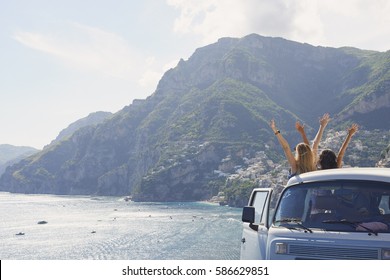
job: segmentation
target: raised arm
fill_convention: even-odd
[[[341,147],[338,154],[337,159],[337,167],[340,168],[341,168],[344,155],[346,150],[353,135],[357,132],[359,127],[358,126],[357,124],[353,124],[348,130],[348,134]]]
[[[308,145],[310,146],[310,144],[305,132],[304,128],[304,124],[303,126],[299,121],[296,121],[295,127],[297,131],[301,134],[303,142]]]
[[[318,155],[318,147],[323,135],[324,130],[330,120],[329,114],[327,113],[325,113],[320,119],[319,121],[320,125],[319,129],[313,141],[313,145],[312,148],[313,154],[315,157],[315,161],[317,161]]]
[[[277,138],[282,147],[286,157],[290,165],[292,174],[296,173],[297,169],[296,162],[294,156],[291,151],[290,147],[286,139],[281,135],[280,130],[277,129],[274,120],[271,120],[270,125],[270,126]]]

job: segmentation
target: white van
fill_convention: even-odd
[[[251,195],[248,206],[244,207],[242,216],[243,226],[243,233],[241,243],[241,259],[281,259],[285,260],[300,259],[348,259],[357,260],[380,259],[390,259],[390,169],[384,168],[343,168],[305,173],[291,178],[282,192],[278,193],[269,188],[255,188]]]

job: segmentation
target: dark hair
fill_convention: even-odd
[[[337,159],[336,155],[332,150],[326,149],[321,152],[318,163],[319,163],[320,169],[329,169],[338,168],[337,163]]]

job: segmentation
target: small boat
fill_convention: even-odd
[[[24,232],[20,232],[14,235],[21,236],[26,234]]]
[[[36,224],[47,224],[49,222],[45,221],[40,221]]]

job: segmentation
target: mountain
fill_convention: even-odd
[[[294,129],[294,123],[298,119],[305,123],[309,137],[314,136],[318,123],[318,117],[328,111],[333,118],[329,128],[343,130],[350,122],[357,122],[369,133],[361,138],[364,144],[359,151],[364,156],[350,159],[356,165],[375,165],[381,152],[388,144],[390,123],[385,121],[390,115],[390,52],[379,52],[347,48],[316,47],[279,38],[263,37],[255,33],[242,38],[223,38],[213,44],[197,49],[187,61],[181,60],[177,66],[164,74],[153,94],[144,100],[136,100],[99,125],[83,127],[56,145],[50,145],[41,152],[12,166],[0,179],[0,189],[15,192],[38,193],[114,195],[132,195],[134,200],[145,201],[178,201],[207,199],[217,194],[225,184],[227,175],[244,166],[260,152],[266,152],[267,160],[278,162],[284,159],[281,149],[268,125],[269,120],[274,118],[282,132],[292,145],[300,140]],[[379,147],[378,142],[388,140],[385,147]]]
[[[20,146],[15,146],[7,144],[0,144],[0,175],[3,174],[3,173],[7,166],[11,165],[16,162],[23,158],[27,157],[39,151],[39,150],[36,149],[32,147]]]
[[[97,125],[101,123],[113,115],[112,114],[111,112],[106,112],[100,111],[98,112],[90,113],[89,115],[72,123],[66,128],[62,130],[56,138],[48,145],[54,145],[71,136],[74,132],[83,127]]]
[[[33,154],[38,152],[40,150],[30,147],[18,146],[14,146],[6,144],[2,144],[0,147],[0,175],[3,174],[4,170],[9,166],[14,164],[23,159],[28,157]],[[45,148],[49,146],[54,145],[71,136],[74,132],[83,127],[91,125],[96,125],[101,123],[113,114],[109,112],[93,112],[95,113],[90,113],[87,117],[80,119],[71,124],[66,128],[62,130],[56,138],[47,146]]]

